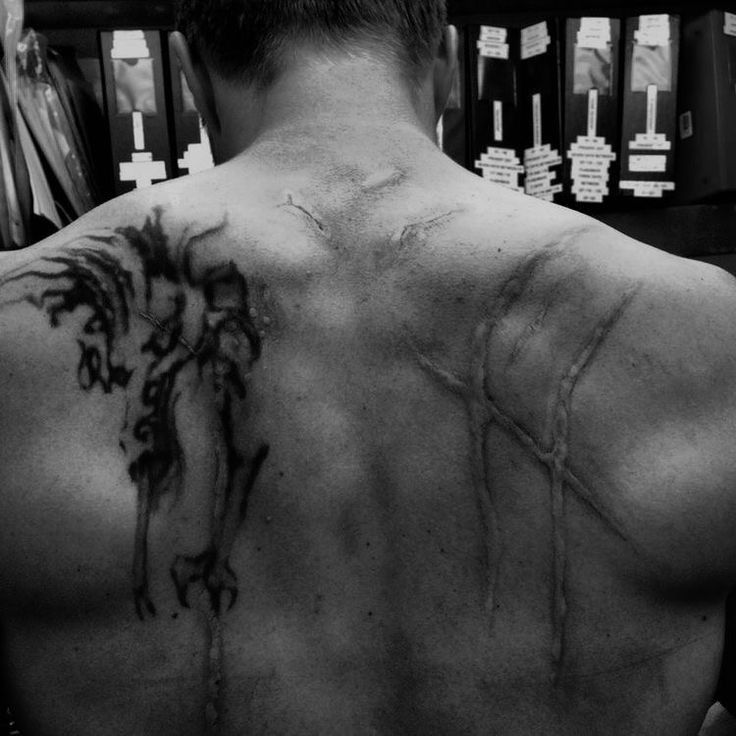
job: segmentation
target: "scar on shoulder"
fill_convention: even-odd
[[[393,168],[385,168],[377,171],[370,175],[362,184],[362,189],[366,192],[394,186],[402,182],[406,175],[400,170]]]
[[[296,201],[292,193],[287,191],[285,194],[285,201],[279,207],[295,210],[300,213],[325,237],[329,239],[330,233],[322,218],[307,205]]]
[[[457,216],[462,213],[460,209],[452,210],[436,215],[432,215],[424,219],[412,222],[405,225],[393,234],[392,238],[392,242],[404,248],[412,244],[424,244],[429,236],[434,233],[451,224]]]

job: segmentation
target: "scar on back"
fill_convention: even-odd
[[[278,206],[283,209],[290,209],[299,213],[309,221],[312,226],[316,228],[323,237],[329,239],[330,237],[330,231],[320,216],[310,209],[308,205],[296,201],[292,193],[287,191],[285,194],[285,202]]]
[[[370,191],[397,185],[405,178],[405,174],[400,170],[392,168],[386,168],[378,171],[370,175],[362,184],[363,191]]]

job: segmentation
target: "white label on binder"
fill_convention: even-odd
[[[147,45],[144,32],[141,30],[134,31],[113,31],[113,45],[111,53],[111,59],[133,59],[150,58],[150,51]]]
[[[533,148],[539,148],[542,144],[542,108],[541,93],[533,94],[532,100],[533,120]]]
[[[546,21],[542,21],[538,23],[521,29],[521,37],[522,43],[529,42],[535,42],[543,39],[549,36],[549,29]]]
[[[571,190],[578,202],[602,203],[605,197],[610,194],[610,167],[617,157],[612,148],[603,137],[579,136],[576,143],[572,144],[567,154],[572,163],[571,170],[572,186]]]
[[[510,58],[510,46],[508,42],[508,29],[494,26],[481,26],[479,39],[477,43],[477,47],[481,57],[492,58],[507,60]]]
[[[634,181],[624,180],[620,182],[620,189],[625,191],[630,190],[635,197],[650,198],[662,198],[665,191],[675,191],[675,182],[643,181]]]
[[[521,58],[525,60],[545,53],[552,41],[546,20],[521,30]]]
[[[121,182],[135,182],[137,188],[142,188],[151,186],[154,181],[167,179],[165,162],[161,161],[153,161],[153,155],[149,152],[134,153],[131,162],[124,162],[120,164],[119,171],[119,177]]]
[[[477,44],[480,56],[486,58],[493,58],[507,60],[510,58],[510,46],[506,43],[499,43],[479,40]]]
[[[524,168],[514,150],[500,147],[490,147],[475,164],[476,168],[480,170],[485,180],[505,187],[518,192],[524,192],[519,183],[519,177],[524,173]]]
[[[645,46],[665,46],[669,44],[671,39],[671,33],[670,16],[666,14],[661,14],[657,15],[643,15],[639,17],[639,30],[635,32],[634,37],[637,44]]]
[[[588,96],[588,113],[587,136],[578,136],[576,143],[572,144],[566,155],[571,162],[572,193],[578,202],[591,203],[602,203],[610,193],[610,167],[617,157],[612,148],[603,137],[597,137],[598,113],[598,89],[590,89]]]
[[[656,85],[649,85],[647,88],[647,113],[646,132],[648,136],[652,136],[656,135],[657,117],[658,89]]]
[[[664,134],[656,134],[652,136],[644,134],[637,134],[635,140],[629,143],[630,150],[647,151],[672,151],[672,144]]]
[[[725,17],[724,34],[731,36],[736,36],[736,14],[729,12],[725,12]]]
[[[656,85],[649,85],[647,89],[647,110],[646,133],[642,134],[637,134],[634,141],[630,142],[629,146],[631,150],[648,151],[668,151],[672,150],[672,143],[667,139],[666,135],[656,132],[657,122],[657,113],[658,91]]]
[[[588,114],[587,135],[592,138],[597,135],[598,117],[598,110],[599,94],[598,89],[594,88],[589,90],[588,99]]]
[[[494,100],[493,105],[494,129],[494,142],[503,142],[504,127],[503,124],[503,105],[502,101]]]
[[[551,169],[563,163],[558,151],[552,149],[550,144],[537,147],[526,149],[524,156],[524,161],[526,174],[525,183],[525,191],[528,195],[552,202],[555,195],[562,192],[562,184],[554,183],[556,172]]]
[[[134,146],[137,151],[143,151],[145,148],[145,135],[143,114],[138,111],[134,111],[132,115],[134,138]]]
[[[550,144],[543,144],[542,98],[540,93],[532,95],[533,133],[533,147],[524,151],[524,164],[526,173],[525,184],[525,190],[528,195],[552,202],[555,195],[562,192],[562,185],[554,183],[556,175],[552,168],[562,163],[562,158],[557,150],[553,150]]]
[[[487,41],[499,43],[506,43],[508,39],[508,29],[499,27],[482,25],[480,29],[480,39],[483,41]]]
[[[667,165],[667,159],[666,155],[656,154],[638,154],[629,156],[629,170],[632,172],[643,173],[665,173]]]
[[[581,26],[577,36],[577,46],[581,48],[590,49],[606,49],[612,42],[612,33],[611,20],[608,18],[592,18],[586,17],[581,19]]]
[[[185,153],[183,158],[178,160],[178,166],[183,170],[187,170],[189,174],[193,174],[208,170],[214,167],[214,163],[209,136],[201,118],[199,118],[200,143],[189,145]]]

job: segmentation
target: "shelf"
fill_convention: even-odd
[[[174,23],[174,0],[26,0],[27,25],[45,29],[63,29],[93,27],[110,29],[139,27],[144,28],[172,28]],[[449,0],[448,7],[451,20],[458,23],[473,22],[483,18],[509,16],[521,17],[539,14],[572,15],[608,13],[612,15],[653,12],[702,12],[707,6],[693,1],[687,2],[672,0],[649,0],[645,3],[625,2],[617,0],[571,0],[562,6],[559,0]],[[736,10],[736,0],[729,0],[718,7]]]
[[[698,205],[669,207],[628,212],[607,213],[598,217],[598,219],[636,239],[676,255],[689,257],[722,255],[736,252],[736,204],[720,204],[718,205]]]
[[[564,4],[557,0],[449,0],[449,13],[454,18],[465,16],[543,13],[566,16],[585,14],[598,14],[605,13],[615,16],[635,13],[640,14],[659,12],[688,12],[692,13],[703,12],[712,6],[700,2],[677,0],[648,0],[644,2],[627,2],[620,0],[569,0]],[[734,0],[727,0],[714,6],[724,9],[736,7]]]
[[[677,255],[720,260],[736,272],[736,254],[736,239],[736,204],[657,207],[645,209],[639,204],[635,209],[598,215],[598,219],[641,241]],[[26,0],[26,24],[51,33],[60,42],[64,42],[73,29],[90,29],[86,35],[77,33],[76,44],[88,43],[93,50],[96,35],[91,29],[138,28],[172,28],[174,23],[174,0]],[[671,0],[649,0],[645,3],[625,2],[621,0],[570,0],[563,6],[559,0],[448,0],[451,20],[459,24],[476,22],[487,17],[522,18],[535,14],[577,15],[586,13],[620,15],[651,12],[701,12],[708,7],[696,2],[678,2]],[[736,10],[736,0],[729,0],[720,7]]]
[[[124,28],[171,28],[174,24],[174,4],[172,0],[26,0],[26,16],[25,25],[42,30],[81,28],[111,29]]]

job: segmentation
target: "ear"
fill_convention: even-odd
[[[456,26],[450,25],[445,28],[434,64],[434,97],[437,122],[445,111],[454,83],[458,68],[459,36]]]
[[[219,136],[221,127],[216,105],[213,86],[208,70],[192,51],[184,35],[178,31],[170,33],[169,44],[171,55],[177,57],[193,96],[196,105],[212,137],[212,133]]]

